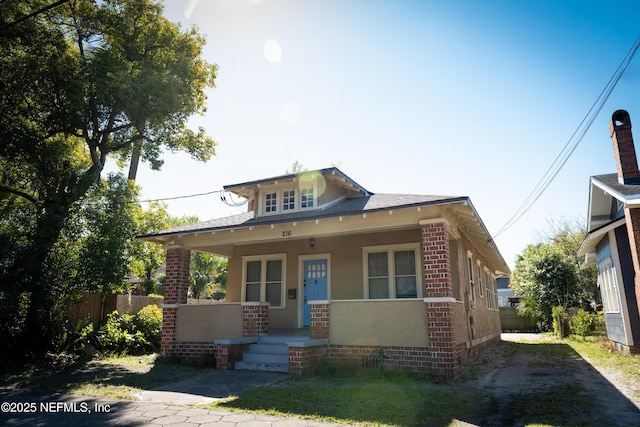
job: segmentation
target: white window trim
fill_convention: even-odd
[[[603,306],[605,313],[620,313],[619,287],[617,277],[616,268],[610,256],[598,263],[598,285],[601,291]],[[605,278],[607,271],[610,281],[605,283]]]
[[[279,186],[275,186],[261,187],[259,193],[259,211],[261,214],[266,216],[293,213],[302,211],[317,210],[318,208],[318,189],[317,182],[309,183],[298,181],[292,185],[290,184]],[[302,208],[302,189],[306,189],[311,187],[313,190],[313,206]],[[284,210],[284,191],[294,191],[295,203],[294,209]],[[266,211],[266,195],[276,193],[276,207],[275,211],[269,212]]]
[[[469,296],[469,301],[470,307],[475,309],[476,307],[475,290],[474,273],[473,253],[467,250],[467,266],[468,274]]]
[[[282,262],[282,273],[281,296],[281,304],[277,306],[270,305],[269,309],[286,309],[286,304],[287,296],[285,295],[287,287],[286,284],[286,253],[280,253],[276,254],[261,255],[249,256],[242,256],[242,284],[241,301],[246,303],[246,264],[250,261],[262,261],[260,285],[260,302],[266,302],[266,261],[281,260]]]
[[[492,282],[492,275],[490,271],[487,267],[484,267],[483,273],[484,273],[485,282],[484,287],[485,285],[485,296],[487,304],[487,308],[490,310],[495,310],[495,302]]]
[[[480,260],[478,260],[477,263],[477,283],[479,296],[480,298],[484,298],[484,292],[483,287],[485,286],[484,281],[484,272]]]
[[[368,253],[385,252],[391,255],[394,251],[411,250],[415,250],[416,276],[416,291],[417,295],[416,299],[423,299],[423,287],[422,270],[420,262],[421,260],[420,243],[408,243],[406,244],[384,245],[370,246],[362,247],[363,277],[363,293],[364,299],[369,300],[368,265]],[[387,260],[389,266],[388,289],[389,296],[395,296],[385,300],[410,300],[413,298],[396,298],[395,281],[395,269],[393,268],[393,257],[388,255]],[[386,299],[376,299],[376,301],[383,301]]]

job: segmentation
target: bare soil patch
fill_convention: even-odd
[[[473,425],[510,426],[522,426],[536,424],[566,426],[640,426],[640,384],[624,380],[624,376],[609,369],[601,368],[597,369],[565,343],[551,338],[543,342],[503,342],[491,348],[472,364],[468,372],[475,377],[463,384],[483,392],[485,409],[477,418],[466,421]],[[538,340],[544,336],[535,336]]]

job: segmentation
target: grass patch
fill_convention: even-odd
[[[149,355],[116,357],[106,358],[101,360],[81,361],[61,366],[31,366],[17,374],[7,375],[1,383],[6,386],[25,388],[54,392],[79,394],[87,396],[120,399],[134,399],[134,394],[146,389],[150,389],[173,382],[181,381],[208,372],[200,367],[170,363],[164,363],[154,354]]]
[[[420,425],[447,426],[458,416],[472,413],[477,410],[477,402],[481,397],[481,393],[467,388],[429,383],[423,376],[394,372],[367,371],[352,373],[347,378],[306,377],[299,379],[291,379],[269,388],[267,392],[262,388],[251,390],[234,399],[207,405],[209,407],[257,412],[274,415],[297,416],[330,422],[363,423],[369,425],[394,425],[415,426]]]

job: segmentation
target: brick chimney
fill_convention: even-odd
[[[619,183],[629,185],[633,184],[637,185],[640,184],[640,172],[638,165],[631,128],[631,122],[628,112],[624,110],[618,110],[613,113],[609,127],[613,144],[614,152],[616,159]]]

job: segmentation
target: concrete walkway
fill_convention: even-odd
[[[71,426],[75,427],[108,425],[127,426],[169,426],[176,427],[219,426],[258,427],[311,426],[342,426],[346,424],[332,424],[290,417],[279,417],[227,411],[196,408],[190,405],[209,403],[222,398],[239,394],[252,388],[272,384],[287,378],[287,374],[267,372],[235,371],[222,371],[211,373],[156,389],[143,391],[137,396],[139,401],[101,399],[74,395],[54,394],[22,389],[0,388],[0,426]]]

